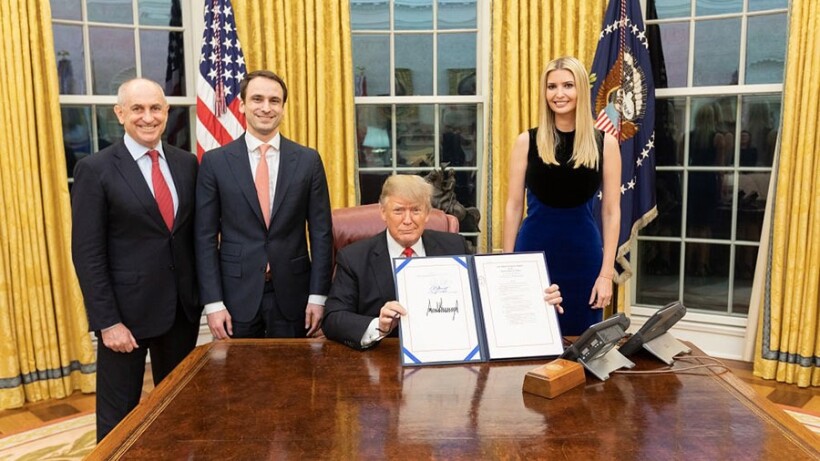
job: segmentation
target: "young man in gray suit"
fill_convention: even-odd
[[[162,88],[155,82],[145,79],[133,79],[121,85],[114,111],[125,130],[124,138],[99,152],[84,158],[75,165],[72,193],[72,257],[83,295],[90,328],[98,335],[96,407],[98,442],[139,403],[144,377],[146,353],[150,351],[154,384],[158,384],[195,346],[201,313],[194,265],[193,216],[197,163],[195,155],[160,141],[168,119],[168,106]]]
[[[417,175],[393,175],[386,180],[379,200],[382,219],[386,222],[386,230],[370,238],[355,242],[343,248],[337,253],[336,272],[327,302],[325,318],[322,327],[327,338],[340,342],[356,349],[363,350],[375,345],[385,336],[395,336],[399,318],[407,312],[396,300],[391,261],[395,257],[463,255],[468,253],[464,238],[457,234],[425,229],[431,207],[432,186]],[[557,285],[553,285],[545,291],[545,301],[555,305],[558,312],[563,312],[560,306],[562,300]]]
[[[287,87],[281,77],[266,69],[247,74],[240,85],[240,110],[247,119],[247,132],[232,143],[205,153],[201,162],[196,191],[195,243],[201,300],[204,304],[210,330],[215,338],[305,337],[318,334],[325,301],[330,285],[332,240],[329,195],[324,168],[318,152],[289,140],[280,134],[279,127],[285,113]],[[309,257],[306,224],[310,245]]]

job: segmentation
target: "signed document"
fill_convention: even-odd
[[[400,321],[400,336],[402,348],[402,362],[407,365],[419,365],[429,363],[484,361],[480,345],[473,295],[470,266],[466,256],[449,256],[401,259],[394,259],[394,271],[397,299],[407,311],[407,315]]]
[[[402,364],[407,365],[459,363],[516,358],[558,356],[563,352],[562,338],[555,308],[544,301],[544,291],[551,285],[543,252],[531,253],[497,254],[470,256],[423,257],[393,260],[397,299],[408,312],[400,321]]]
[[[551,285],[543,253],[526,253],[477,255],[473,258],[489,357],[493,359],[560,355],[563,351],[562,339],[555,308],[544,301],[544,290]]]

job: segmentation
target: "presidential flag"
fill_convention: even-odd
[[[621,201],[621,224],[616,259],[617,280],[620,284],[632,275],[628,254],[639,230],[648,224],[657,214],[655,195],[655,129],[654,86],[649,54],[649,46],[638,0],[610,0],[600,35],[591,73],[593,110],[597,128],[614,136],[619,140],[622,160]],[[601,198],[600,192],[596,204],[600,210]]]
[[[245,117],[239,111],[239,86],[246,73],[244,58],[236,31],[235,22],[230,0],[205,0],[205,10],[204,19],[205,27],[197,81],[197,154],[199,158],[207,151],[231,142],[245,131]]]

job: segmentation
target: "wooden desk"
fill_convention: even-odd
[[[388,340],[371,351],[359,352],[325,340],[236,340],[200,346],[98,446],[88,459],[430,459],[738,459],[820,459],[816,436],[727,371],[718,373],[702,369],[675,374],[645,375],[614,374],[606,383],[588,376],[586,386],[576,388],[552,400],[521,393],[525,372],[544,362],[503,362],[477,365],[401,368],[397,340]],[[662,368],[662,362],[640,355],[634,357],[639,369]]]

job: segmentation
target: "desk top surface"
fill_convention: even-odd
[[[325,340],[236,340],[200,346],[99,445],[89,459],[119,458],[162,459],[493,459],[501,458],[602,459],[820,459],[816,437],[729,372],[702,368],[671,374],[614,374],[604,383],[587,374],[587,383],[551,400],[521,392],[524,375],[545,360],[409,368],[400,366],[397,340],[390,340],[364,353]],[[663,369],[666,365],[640,352],[633,358],[639,370]],[[676,362],[676,369],[693,364],[697,359]]]

